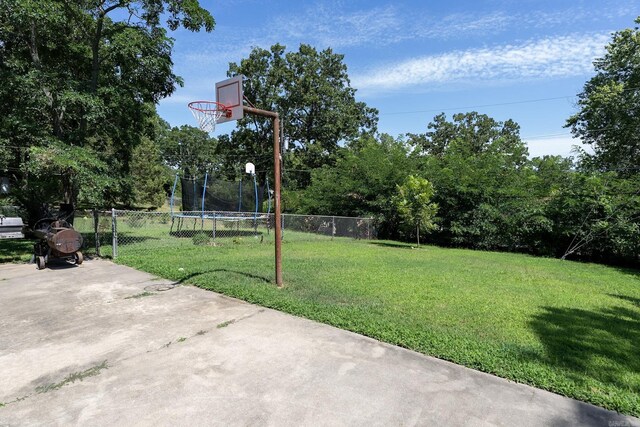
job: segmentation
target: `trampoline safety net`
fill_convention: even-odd
[[[204,191],[205,179],[194,179],[181,177],[182,203],[182,211],[214,211],[237,212],[263,212],[264,189],[258,186],[252,177],[246,178],[242,180],[233,181],[221,180],[210,178],[206,180],[206,191]]]

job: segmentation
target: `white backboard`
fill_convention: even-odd
[[[246,173],[251,175],[255,175],[255,166],[253,163],[249,162],[250,163],[246,163],[245,167],[245,171]]]
[[[221,123],[229,121],[237,120],[243,117],[243,75],[239,75],[223,81],[221,81],[216,83],[216,101],[223,104],[231,109],[231,116],[227,117],[223,116],[219,118],[217,122]]]

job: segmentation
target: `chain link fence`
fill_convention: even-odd
[[[375,237],[371,218],[331,216],[283,214],[283,229],[285,233],[288,231],[302,233],[308,233],[312,235],[320,235],[330,237],[347,237],[357,239],[371,239]]]
[[[222,246],[226,244],[253,244],[274,242],[274,214],[258,214],[243,212],[203,211],[189,212],[153,212],[118,210],[103,211],[76,211],[74,219],[74,227],[84,238],[83,253],[90,255],[113,257],[126,253],[166,247],[177,248],[182,246],[205,245]],[[329,240],[336,238],[359,239],[374,239],[376,235],[372,218],[282,214],[283,241],[296,241]]]
[[[88,210],[77,210],[74,212],[73,225],[74,229],[82,235],[83,239],[82,251],[84,255],[93,256],[112,256],[112,211]]]

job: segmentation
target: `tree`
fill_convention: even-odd
[[[640,258],[640,195],[638,191],[640,179],[623,178],[614,172],[599,173],[577,171],[569,175],[569,182],[548,202],[547,215],[553,222],[553,241],[554,255],[564,258],[574,258],[637,266]]]
[[[519,135],[519,126],[511,120],[500,122],[486,115],[473,112],[455,115],[449,122],[444,114],[436,116],[428,126],[428,131],[421,135],[408,135],[410,144],[414,148],[412,154],[418,163],[418,175],[427,178],[436,188],[434,200],[440,208],[440,226],[433,236],[435,241],[444,245],[456,245],[480,248],[508,248],[514,245],[503,231],[506,227],[504,222],[513,217],[507,213],[518,212],[518,202],[525,200],[519,197],[527,195],[527,150]]]
[[[326,164],[334,164],[340,141],[346,141],[357,137],[363,132],[374,132],[377,121],[377,111],[355,100],[356,89],[351,88],[343,55],[334,53],[330,48],[320,51],[306,44],[300,45],[298,51],[285,53],[286,47],[277,43],[269,49],[254,48],[248,57],[238,63],[230,63],[228,76],[242,74],[247,77],[244,86],[245,96],[258,108],[279,112],[283,122],[283,132],[286,138],[291,141],[290,148],[294,160],[293,169],[314,169]],[[272,127],[271,120],[255,116],[249,116],[238,122],[238,129],[232,132],[229,141],[220,137],[221,145],[237,155],[244,155],[248,161],[253,158],[258,171],[272,171],[272,160],[268,157],[272,150]],[[309,184],[307,179],[302,185]]]
[[[615,170],[626,176],[638,173],[640,154],[640,30],[637,26],[632,29],[627,29],[614,33],[603,57],[594,61],[596,75],[586,83],[583,90],[578,96],[579,111],[568,119],[567,126],[571,128],[573,135],[592,147],[595,152],[593,156],[582,153],[583,163],[590,164],[601,170]],[[634,21],[640,25],[640,17]]]
[[[603,57],[594,61],[595,76],[585,83],[583,90],[578,96],[579,111],[566,121],[574,136],[593,147],[594,154],[581,153],[580,173],[575,176],[571,188],[567,188],[559,208],[554,211],[561,225],[560,232],[572,239],[563,250],[563,256],[576,255],[593,259],[633,260],[637,265],[638,255],[638,231],[640,227],[638,216],[640,162],[640,28],[637,26],[614,33]],[[579,224],[572,224],[565,214],[573,210],[581,220]],[[640,16],[634,22],[640,25]]]
[[[408,175],[416,170],[415,162],[409,156],[409,146],[402,140],[383,134],[378,137],[363,135],[338,151],[335,166],[326,165],[313,171],[311,175],[311,183],[306,189],[297,191],[287,188],[283,195],[285,207],[293,212],[327,215],[362,216],[374,216],[377,220],[378,235],[387,238],[400,238],[396,208],[391,201],[397,192],[397,184],[404,182]]]
[[[453,114],[453,122],[448,122],[445,113],[438,114],[427,127],[428,131],[424,134],[408,134],[410,143],[416,147],[418,155],[427,155],[442,159],[445,155],[454,153],[471,158],[479,158],[486,154],[490,155],[497,154],[505,158],[505,162],[512,166],[517,167],[525,164],[528,152],[526,146],[521,140],[519,134],[519,125],[511,119],[501,123],[486,115],[475,112]]]
[[[574,163],[572,158],[565,158],[560,156],[545,155],[545,156],[532,158],[530,162],[531,167],[535,173],[536,179],[531,183],[530,188],[538,196],[543,197],[556,194],[565,188],[571,183],[574,170]]]
[[[19,192],[28,193],[51,185],[56,175],[35,173],[35,152],[50,159],[60,153],[60,144],[83,150],[85,161],[76,166],[106,164],[106,178],[113,177],[114,185],[103,188],[103,202],[127,202],[132,195],[129,176],[133,150],[146,137],[154,138],[155,103],[172,93],[182,80],[172,72],[171,52],[173,43],[160,23],[161,17],[166,17],[169,30],[182,26],[190,30],[213,30],[214,18],[195,1],[161,0],[107,0],[70,2],[63,0],[40,1],[32,0],[8,0],[0,3],[0,98],[0,146],[16,150],[8,162]],[[77,203],[84,186],[91,186],[95,183],[79,179],[83,174],[97,172],[96,168],[82,172],[75,168],[66,168],[58,185],[65,202]],[[46,195],[46,199],[57,198],[55,193]]]
[[[60,196],[59,191],[72,191],[77,195],[75,201],[92,206],[100,205],[105,191],[117,186],[117,178],[109,176],[109,166],[98,158],[97,154],[91,149],[71,146],[58,142],[53,142],[45,147],[31,147],[28,154],[30,159],[24,166],[32,182],[36,182],[39,184],[27,186],[21,191],[16,193],[16,198],[27,211],[31,222],[41,214],[42,203],[49,203],[55,200],[52,196]],[[53,176],[58,176],[61,182],[49,179]],[[62,200],[69,200],[70,196],[65,194]]]
[[[164,188],[170,180],[170,171],[168,167],[163,164],[159,147],[149,137],[143,137],[141,143],[134,149],[131,162],[131,174],[133,193],[133,201],[136,206],[145,206],[153,208],[157,208],[163,205],[166,200],[167,194]]]
[[[420,230],[429,231],[436,228],[434,218],[437,212],[438,208],[437,204],[431,202],[434,192],[433,185],[426,179],[410,175],[403,184],[397,186],[398,194],[396,201],[397,208],[401,218],[415,227],[416,232],[417,246],[420,247]]]
[[[159,143],[161,150],[164,162],[171,167],[178,170],[183,176],[192,177],[203,177],[206,172],[211,173],[219,169],[222,162],[220,155],[217,154],[217,141],[199,128],[187,125],[179,127],[175,127],[163,133]]]

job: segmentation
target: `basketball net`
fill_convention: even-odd
[[[198,122],[200,129],[209,133],[214,132],[218,120],[224,115],[228,115],[231,111],[224,105],[214,101],[195,101],[189,103],[188,106],[194,117]]]

